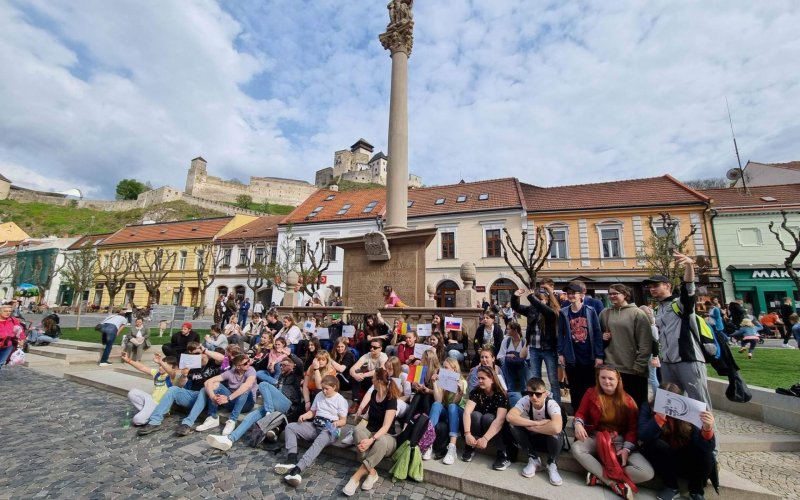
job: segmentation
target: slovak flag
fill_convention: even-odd
[[[412,383],[417,382],[415,383],[423,384],[425,383],[425,379],[427,367],[422,365],[413,365],[409,367],[408,377],[407,380]]]
[[[462,331],[462,318],[452,317],[445,317],[445,329],[449,330]]]

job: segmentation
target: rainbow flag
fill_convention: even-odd
[[[399,333],[403,335],[408,334],[411,330],[412,332],[411,326],[409,323],[401,323],[399,327]]]
[[[426,366],[418,365],[413,365],[409,367],[408,377],[407,380],[412,383],[417,382],[415,383],[423,384],[425,383],[425,379],[427,368]]]

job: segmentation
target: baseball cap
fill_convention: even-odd
[[[647,279],[642,282],[645,287],[651,284],[662,283],[671,283],[670,279],[664,275],[653,275]]]
[[[569,291],[580,293],[585,293],[586,289],[582,282],[574,280],[568,283],[563,289],[564,292],[571,292]]]

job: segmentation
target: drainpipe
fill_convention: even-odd
[[[721,265],[719,257],[719,247],[717,241],[716,232],[714,226],[714,219],[718,216],[718,212],[714,209],[709,209],[711,215],[710,219],[711,235],[714,243],[715,257],[717,261],[720,272],[720,277],[724,280],[722,277],[722,272]],[[725,295],[725,289],[722,285],[722,303],[728,303],[727,298]]]

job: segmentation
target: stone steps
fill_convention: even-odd
[[[68,380],[122,396],[127,396],[129,389],[137,388],[147,392],[151,392],[153,388],[152,380],[134,376],[112,370],[107,367],[102,369],[101,367],[77,371],[64,372],[64,378]]]
[[[71,348],[57,347],[56,343],[49,346],[40,347],[34,346],[29,346],[29,353],[34,355],[57,359],[68,365],[79,364],[96,364],[101,356],[96,352],[83,351]],[[114,356],[113,350],[111,355]],[[119,355],[117,351],[117,356]]]

